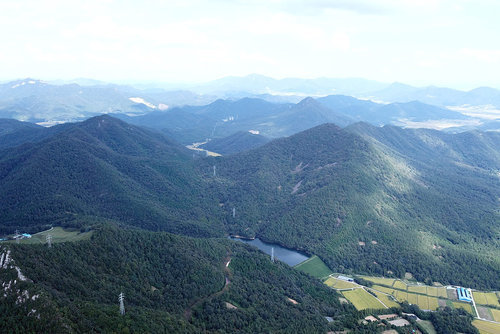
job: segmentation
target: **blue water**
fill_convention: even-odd
[[[230,239],[246,243],[258,248],[259,249],[269,255],[271,255],[272,249],[274,247],[274,255],[277,260],[284,262],[289,265],[292,266],[296,265],[310,258],[301,252],[283,247],[276,244],[268,243],[264,242],[257,238],[253,239],[253,240],[230,237]]]

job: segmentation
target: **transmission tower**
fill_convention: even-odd
[[[124,300],[124,296],[123,292],[121,292],[118,299],[119,299],[120,307],[120,314],[123,315],[125,314]]]
[[[233,206],[232,213],[233,218],[235,218],[235,209]]]
[[[51,248],[52,240],[52,236],[51,234],[47,234],[46,238],[46,242],[47,242],[49,248]]]
[[[20,236],[19,231],[20,230],[16,229],[15,234],[16,239],[16,243],[19,243],[20,241]]]
[[[214,164],[213,169],[213,175],[215,178],[216,174],[216,167]]]
[[[272,247],[271,252],[271,261],[274,262],[275,262],[274,253],[274,247]]]

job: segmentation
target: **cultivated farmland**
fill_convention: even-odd
[[[354,305],[357,310],[372,309],[385,309],[385,307],[373,296],[362,288],[358,288],[353,290],[347,291],[343,291],[342,294]]]

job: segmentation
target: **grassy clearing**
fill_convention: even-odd
[[[390,297],[390,296],[380,292],[372,290],[377,296],[377,298],[381,300],[387,307],[399,307],[401,306]]]
[[[397,280],[395,281],[394,282],[393,287],[398,289],[405,290],[407,289],[407,285],[402,281],[401,280]]]
[[[492,292],[488,293],[480,292],[473,292],[474,301],[478,304],[485,305],[492,305],[500,307],[500,304],[497,297],[496,293]]]
[[[296,265],[295,268],[296,269],[311,275],[318,278],[325,278],[333,273],[320,258],[314,255],[312,257]]]
[[[337,289],[347,289],[351,288],[358,287],[358,285],[354,283],[350,282],[345,282],[347,281],[337,279],[333,277],[330,277],[323,283],[330,287]]]
[[[352,290],[348,291],[343,291],[342,293],[346,299],[347,299],[354,305],[357,310],[372,309],[386,309],[377,299],[362,288]]]
[[[500,324],[497,324],[485,321],[475,319],[472,323],[479,330],[481,334],[496,334],[500,333]]]
[[[422,320],[418,321],[417,320],[417,324],[429,334],[437,334],[437,333],[432,323],[433,322]]]
[[[41,232],[34,234],[31,238],[27,239],[23,239],[18,242],[21,244],[42,244],[46,243],[46,238],[49,233],[52,237],[52,243],[69,242],[74,242],[89,239],[94,231],[85,232],[81,233],[79,230],[69,229],[64,229],[60,227],[55,227],[51,229]],[[15,243],[17,241],[12,240],[11,243]]]
[[[381,285],[392,286],[394,282],[394,279],[379,277],[363,276],[362,278],[366,280],[370,281],[376,284]]]

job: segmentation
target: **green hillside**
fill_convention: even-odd
[[[1,254],[10,249],[13,260],[6,269],[0,269],[0,280],[8,285],[8,298],[0,298],[0,331],[34,332],[119,332],[220,333],[291,332],[324,333],[329,328],[343,328],[345,323],[360,316],[351,306],[340,304],[336,293],[319,282],[281,263],[271,263],[269,257],[248,246],[225,239],[193,239],[165,233],[156,233],[112,227],[104,227],[95,232],[90,240],[70,243],[58,243],[49,248],[44,245],[16,245],[2,246]],[[118,295],[122,291],[125,295],[125,316],[120,316],[118,308]],[[17,266],[27,280],[12,283],[18,274],[13,266]],[[331,316],[336,320],[329,325],[323,316]],[[15,302],[21,294],[21,302]],[[351,326],[358,326],[353,320]],[[225,286],[226,276],[229,283]]]
[[[402,139],[394,142],[401,147],[401,152],[349,130],[343,130],[333,125],[323,125],[287,138],[276,140],[258,149],[225,158],[213,158],[206,163],[216,165],[218,173],[213,182],[219,186],[223,202],[228,212],[227,227],[231,233],[259,237],[319,255],[332,270],[342,272],[349,270],[360,272],[401,277],[408,271],[421,281],[436,281],[480,287],[498,287],[498,276],[500,269],[498,236],[500,229],[497,199],[500,195],[500,181],[497,176],[498,170],[470,168],[466,160],[458,161],[438,153],[440,160],[429,159],[421,164],[415,163],[411,156],[402,151],[412,149],[412,139],[404,140],[408,130],[399,130]],[[500,147],[477,142],[476,152],[496,150]],[[229,211],[234,206],[238,213],[233,220]]]
[[[43,231],[52,225],[74,226],[78,227],[99,218],[111,219],[153,230],[161,230],[194,235],[222,235],[222,225],[217,223],[217,202],[208,197],[205,183],[194,171],[192,153],[186,149],[162,136],[130,125],[108,116],[101,116],[78,124],[41,142],[8,149],[0,152],[0,210],[0,232],[11,233],[16,229],[31,232]]]

